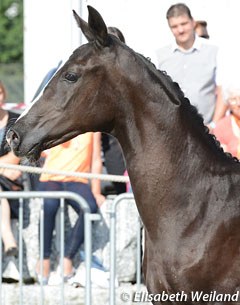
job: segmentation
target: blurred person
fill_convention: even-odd
[[[203,20],[198,20],[196,21],[195,22],[195,31],[198,36],[206,39],[209,39],[210,37],[208,33],[207,26],[207,22]]]
[[[111,34],[117,37],[121,42],[125,43],[125,38],[122,32],[116,27],[108,27],[107,29],[109,34]]]
[[[223,102],[222,96],[221,81],[218,74],[218,48],[205,39],[198,37],[195,32],[195,22],[188,7],[182,3],[178,3],[169,8],[166,15],[169,27],[175,39],[175,43],[164,47],[156,51],[157,61],[157,65],[160,70],[165,71],[170,75],[173,80],[179,84],[184,94],[189,100],[198,110],[203,117],[205,123],[211,127],[225,114],[227,107]]]
[[[232,156],[236,157],[240,160],[240,85],[234,86],[230,85],[224,90],[225,94],[224,95],[226,99],[227,105],[228,103],[230,113],[216,123],[216,127],[211,131],[217,138],[220,142],[225,152],[228,152],[232,154]]]
[[[90,172],[98,174],[102,172],[101,147],[101,134],[89,132],[78,136],[64,143],[50,149],[47,153],[46,159],[43,168],[46,169],[88,173]],[[101,193],[100,181],[97,179],[91,179],[91,188],[88,183],[88,179],[77,177],[73,177],[49,174],[41,174],[38,190],[43,191],[68,191],[76,193],[82,196],[86,201],[89,206],[91,213],[96,213],[99,206],[104,202],[105,198]],[[75,272],[72,260],[77,253],[81,245],[84,241],[84,215],[78,203],[72,200],[65,200],[75,211],[78,215],[78,219],[68,234],[66,239],[64,258],[64,281],[67,281],[74,276]],[[52,238],[55,225],[55,217],[60,205],[60,200],[53,198],[46,198],[44,201],[44,248],[43,252],[44,256],[43,265],[43,277],[39,274],[40,270],[40,265],[38,261],[36,271],[38,281],[46,285],[48,281],[50,273],[50,261]]]
[[[2,82],[0,80],[0,105],[1,107],[4,106],[6,99],[7,95],[6,90]]]
[[[17,243],[14,237],[11,226],[11,218],[18,218],[19,201],[15,199],[11,199],[11,200],[3,198],[1,201],[1,209],[2,217],[1,221],[2,239],[4,246],[4,251],[7,256],[17,256],[18,252],[18,248]],[[4,106],[6,99],[6,90],[2,82],[0,80],[0,163],[17,164],[19,163],[20,159],[15,156],[9,149],[5,140],[6,136],[6,132],[9,126],[17,119],[19,115],[11,111],[4,110],[2,107]],[[6,169],[1,168],[0,171],[0,191],[8,191],[19,190],[22,188],[21,181],[21,172],[16,170]]]

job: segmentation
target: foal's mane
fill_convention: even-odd
[[[198,111],[196,107],[191,104],[188,98],[186,98],[178,83],[173,81],[169,75],[164,71],[158,70],[155,65],[151,62],[150,58],[145,58],[142,54],[136,53],[148,67],[148,71],[152,74],[154,78],[158,80],[170,99],[180,103],[181,114],[184,118],[184,121],[188,122],[188,124],[194,127],[193,130],[208,144],[209,148],[213,150],[215,154],[223,160],[232,163],[240,163],[240,160],[233,156],[229,153],[224,152],[223,148],[222,148],[220,143],[213,134],[209,133],[209,128],[205,124],[202,115]]]

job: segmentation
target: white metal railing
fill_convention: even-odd
[[[63,205],[64,204],[63,199],[70,199],[78,202],[82,209],[84,214],[84,248],[86,255],[85,263],[86,265],[86,273],[85,302],[86,305],[91,305],[91,264],[92,242],[92,221],[99,219],[99,214],[91,214],[89,207],[84,198],[83,198],[75,193],[69,192],[39,192],[34,191],[30,192],[0,192],[0,199],[3,198],[14,199],[19,198],[20,202],[19,213],[19,270],[20,278],[19,282],[20,286],[19,295],[19,304],[22,305],[23,299],[23,289],[22,291],[23,283],[23,246],[22,242],[23,218],[23,199],[38,198],[61,198],[61,216],[64,212]],[[61,305],[65,304],[64,303],[64,286],[63,277],[62,275],[61,295],[62,293],[61,301]],[[60,263],[62,269],[63,267],[63,244],[62,246],[60,258]],[[41,305],[44,304],[43,293],[43,286],[41,282]],[[0,277],[0,296],[2,296],[2,277]],[[0,262],[0,274],[2,274],[2,256]],[[43,241],[41,239],[44,237],[40,237],[40,249],[42,246]],[[2,255],[2,243],[0,243],[0,255]],[[1,204],[0,207],[0,220],[2,216],[1,213]],[[62,215],[62,228],[64,223]],[[60,233],[63,233],[62,229]]]
[[[116,225],[117,215],[116,210],[119,203],[124,200],[132,200],[134,204],[134,198],[133,194],[129,193],[124,193],[119,195],[114,199],[110,212],[110,288],[109,286],[110,292],[110,305],[115,305],[116,303],[116,289],[115,285],[116,281],[115,282],[116,276]],[[136,231],[137,237],[136,235],[137,243],[137,258],[136,263],[137,261],[136,276],[137,290],[141,289],[140,288],[141,280],[141,223],[140,218],[139,216],[138,226]]]
[[[86,268],[85,305],[92,305],[91,269],[92,249],[92,222],[100,219],[100,214],[91,214],[89,207],[84,198],[72,192],[46,192],[25,191],[21,192],[0,192],[0,200],[3,198],[14,199],[18,198],[20,202],[19,213],[19,296],[19,305],[24,305],[23,302],[23,237],[22,233],[23,227],[23,199],[40,198],[60,198],[60,264],[62,277],[62,281],[60,287],[61,305],[65,305],[64,294],[63,261],[64,251],[64,205],[66,199],[72,199],[79,203],[84,213],[84,238],[85,260]],[[110,271],[109,294],[109,305],[116,305],[116,289],[115,285],[116,281],[116,229],[117,213],[116,209],[119,203],[123,200],[130,200],[134,202],[133,194],[125,193],[114,198],[109,212],[110,220]],[[140,290],[141,278],[141,222],[139,217],[138,226],[136,230],[137,250],[136,256],[137,256],[136,276],[137,290]],[[40,216],[40,273],[43,269],[42,263],[43,259],[43,203],[41,203]],[[40,296],[40,305],[44,305],[44,293],[43,286],[41,283]],[[2,244],[0,241],[0,276],[2,274]],[[2,277],[0,277],[0,305],[7,305],[2,302]],[[0,206],[0,220],[1,218],[1,204]],[[0,227],[0,238],[1,236],[1,225]]]

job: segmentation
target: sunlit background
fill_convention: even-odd
[[[60,60],[65,60],[75,48],[85,41],[76,25],[72,15],[72,9],[75,9],[86,21],[88,16],[87,9],[87,5],[92,5],[101,13],[108,26],[116,26],[122,31],[126,39],[127,44],[138,52],[153,58],[156,49],[172,41],[172,35],[168,27],[165,15],[170,5],[178,1],[166,0],[86,0],[43,0],[39,1],[25,0],[20,1],[0,0],[1,7],[6,1],[11,4],[7,12],[11,17],[19,13],[19,4],[23,1],[24,41],[24,74],[22,74],[22,82],[24,86],[23,98],[25,103],[29,103],[32,99],[39,85],[43,78],[50,69],[57,66]],[[226,78],[233,77],[238,77],[239,56],[240,52],[239,31],[239,22],[240,0],[188,0],[182,2],[186,3],[190,8],[195,19],[207,20],[208,26],[211,41],[219,46],[221,50],[221,58],[224,63]],[[22,98],[20,93],[18,100],[20,102]]]

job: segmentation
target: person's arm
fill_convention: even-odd
[[[93,152],[92,157],[91,172],[97,174],[101,174],[102,172],[102,168],[101,149],[101,134],[100,132],[96,132],[93,136]],[[98,179],[92,179],[91,182],[91,187],[93,194],[96,199],[98,206],[99,206],[105,201],[105,197],[101,194],[101,181]]]
[[[224,117],[228,108],[228,106],[224,101],[223,97],[222,90],[221,86],[217,86],[216,89],[216,104],[214,114],[212,120],[213,121],[209,124],[209,128],[212,129],[215,124],[222,118]]]
[[[225,56],[222,50],[220,49],[219,48],[216,59],[217,66],[215,78],[216,84],[216,89],[215,95],[216,93],[216,101],[215,110],[212,119],[213,125],[217,123],[220,119],[224,117],[228,108],[228,106],[226,102],[225,104],[223,93],[223,88],[222,86],[225,82],[225,76],[226,72],[225,71],[227,67],[226,64]]]

